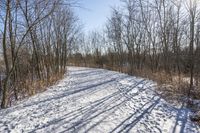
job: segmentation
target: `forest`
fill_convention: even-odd
[[[39,93],[45,92],[47,87],[54,85],[60,80],[64,78],[69,66],[76,66],[83,67],[98,68],[115,71],[133,76],[140,77],[154,81],[159,84],[156,90],[162,98],[169,102],[186,102],[188,107],[194,108],[194,101],[200,100],[200,5],[200,1],[196,0],[121,0],[120,6],[114,6],[110,8],[111,15],[107,17],[107,21],[100,30],[96,29],[85,32],[83,29],[84,26],[74,10],[76,8],[85,8],[80,4],[82,0],[1,0],[0,4],[0,96],[1,108],[4,109],[10,107],[19,101]],[[200,113],[197,120],[200,121]]]
[[[1,61],[1,94],[0,92],[2,98],[1,107],[4,108],[10,104],[12,100],[16,100],[21,99],[28,96],[33,95],[37,92],[41,92],[45,88],[43,87],[51,85],[56,81],[62,77],[65,71],[67,60],[69,53],[68,51],[70,50],[77,39],[80,30],[80,26],[78,23],[78,19],[71,9],[72,6],[76,6],[76,1],[50,0],[32,0],[34,1],[26,0],[3,0],[0,2],[1,28],[1,46],[2,50]]]
[[[199,99],[200,97],[199,79],[200,63],[200,25],[199,21],[200,19],[199,0],[121,0],[121,7],[114,7],[111,9],[112,13],[108,18],[107,22],[101,31],[94,30],[86,34],[82,34],[79,38],[78,48],[76,48],[74,53],[69,55],[69,63],[80,66],[95,67],[104,68],[147,78],[156,81],[160,84],[159,91],[163,91],[164,97],[170,100],[182,100],[186,98]]]

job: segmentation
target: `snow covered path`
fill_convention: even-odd
[[[80,133],[88,132],[97,133],[119,133],[123,132],[140,133],[196,133],[200,132],[200,128],[191,123],[188,117],[190,112],[183,107],[177,108],[172,106],[159,97],[154,91],[154,82],[146,80],[111,71],[100,69],[81,68],[75,67],[68,67],[69,72],[64,79],[54,86],[49,88],[46,92],[36,95],[26,100],[15,106],[5,110],[0,110],[0,133],[15,133],[28,132],[35,133],[33,132],[41,133],[45,132],[52,133],[69,133],[67,132]]]

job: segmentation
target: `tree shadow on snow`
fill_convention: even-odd
[[[185,102],[184,102],[182,103],[180,108],[177,108],[175,109],[177,113],[176,114],[176,121],[174,126],[173,129],[172,133],[194,133],[195,131],[191,129],[199,129],[196,127],[198,126],[192,123],[191,122],[189,119],[189,109],[184,106],[186,105]]]
[[[149,83],[144,79],[137,79],[131,78],[127,75],[116,75],[112,73],[106,75],[105,72],[106,71],[85,69],[83,70],[76,70],[74,74],[72,70],[71,76],[75,77],[77,76],[82,80],[78,80],[74,82],[75,87],[72,86],[72,88],[64,90],[61,94],[58,94],[54,97],[24,105],[24,108],[37,104],[40,104],[46,102],[53,102],[56,100],[68,97],[73,96],[76,100],[84,94],[92,95],[95,91],[99,91],[105,87],[109,87],[109,85],[115,85],[118,90],[112,93],[87,104],[71,111],[67,113],[63,111],[61,116],[53,119],[40,127],[36,127],[32,132],[36,132],[40,130],[48,131],[52,127],[54,128],[51,130],[59,131],[59,129],[63,129],[59,132],[79,132],[81,131],[88,132],[94,129],[101,124],[104,123],[107,118],[118,110],[126,106],[126,102],[135,102],[134,97],[141,94],[143,91],[148,90],[154,92],[151,86],[145,84]],[[146,118],[160,103],[161,98],[155,93],[135,110],[132,110],[132,113],[129,115],[110,131],[110,133],[117,132],[130,132],[137,124],[143,120],[146,120]],[[184,109],[184,105],[179,109],[172,109],[172,111],[177,110],[176,119],[175,125],[173,129],[173,133],[177,132],[177,126],[181,124],[180,133],[183,133],[185,130],[190,131],[187,126],[188,119],[187,121],[188,110]],[[130,79],[131,85],[127,84],[122,84],[118,81],[128,78]],[[138,88],[138,92],[133,92],[131,91]],[[172,115],[169,109],[167,114]],[[93,75],[92,79],[87,77]],[[157,131],[162,132],[158,127]],[[77,83],[79,88],[75,85]]]
[[[140,84],[143,84],[144,80],[139,81],[141,82],[136,82],[134,86],[130,89],[127,89],[123,94],[119,89],[118,91],[113,93],[110,95],[106,96],[101,99],[95,101],[84,107],[79,108],[78,110],[74,110],[69,113],[62,116],[62,118],[55,119],[51,121],[47,124],[40,128],[35,129],[33,132],[34,132],[40,129],[50,127],[51,125],[55,125],[54,126],[55,131],[57,127],[58,130],[61,126],[65,128],[66,129],[62,132],[77,132],[82,129],[87,125],[90,124],[91,121],[100,116],[104,117],[102,118],[97,122],[91,126],[86,130],[86,132],[89,131],[95,127],[99,124],[107,117],[108,117],[108,114],[111,114],[116,111],[119,107],[124,105],[126,102],[131,100],[133,98],[131,97],[124,97],[124,95],[130,91],[132,89]],[[89,90],[94,89],[94,90],[97,89],[97,86],[110,83],[116,81],[116,78],[114,78],[107,81],[102,82],[94,85],[87,86],[77,90],[73,90],[72,92],[65,93],[64,97],[65,96],[71,95],[71,94],[80,92],[81,91]],[[121,80],[126,78],[128,77],[124,75],[124,76],[118,78],[117,80]],[[60,98],[60,97],[61,96],[57,97]]]

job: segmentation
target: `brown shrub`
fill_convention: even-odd
[[[48,79],[42,80],[35,80],[27,79],[24,81],[17,82],[19,83],[14,87],[16,87],[18,91],[18,95],[20,96],[19,99],[21,99],[25,98],[29,96],[31,96],[44,91],[46,90],[46,88],[54,84],[60,79],[63,77],[63,74],[53,74],[55,75],[51,75],[51,77],[47,80]]]

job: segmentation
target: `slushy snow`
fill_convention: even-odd
[[[0,132],[4,133],[70,133],[123,133],[127,132],[134,133],[200,133],[200,128],[189,120],[190,111],[182,105],[175,107],[163,100],[155,91],[156,84],[152,81],[123,74],[116,72],[101,69],[97,69],[76,67],[68,67],[68,71],[64,79],[44,92],[22,101],[18,104],[10,108],[4,110],[0,110]]]

